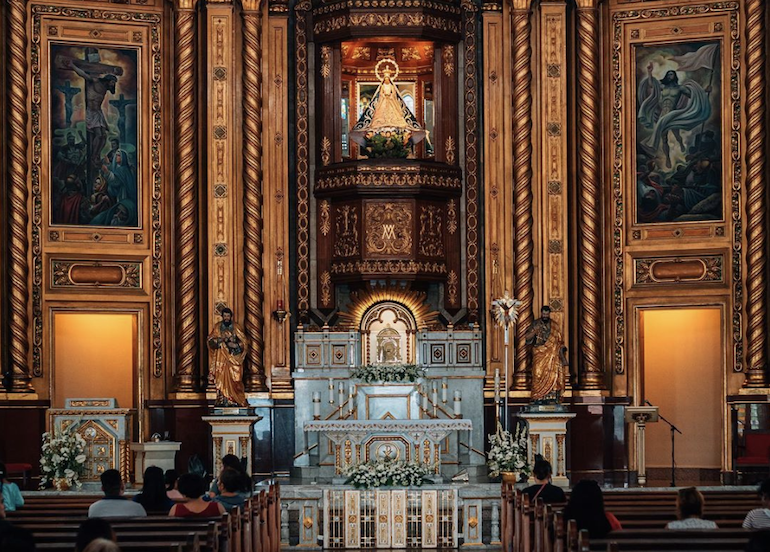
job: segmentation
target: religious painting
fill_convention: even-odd
[[[137,49],[52,43],[50,47],[50,76],[49,83],[50,113],[50,221],[52,225],[137,228],[140,218],[138,138],[139,134],[138,53]]]
[[[637,46],[634,51],[636,100],[635,104],[636,220],[637,224],[714,221],[723,220],[722,157],[722,124],[721,117],[722,95],[721,48],[720,41],[695,41],[679,43]]]

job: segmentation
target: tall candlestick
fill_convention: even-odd
[[[499,367],[495,369],[494,384],[494,398],[496,405],[500,400],[500,371]]]
[[[334,382],[332,378],[329,378],[328,382],[329,404],[334,404]]]
[[[461,407],[462,395],[460,390],[454,390],[454,414],[456,418],[461,418]]]
[[[349,388],[348,407],[348,411],[351,417],[354,411],[354,401],[355,389],[354,385],[351,384]]]
[[[442,378],[442,403],[446,404],[448,399],[447,397],[448,389],[448,380],[446,377]]]
[[[437,384],[433,381],[432,388],[432,402],[434,406],[437,405],[438,401],[438,395]]]
[[[344,403],[344,398],[345,392],[344,385],[341,381],[338,385],[338,389],[339,407],[341,409]]]
[[[313,406],[314,419],[320,419],[321,407],[321,392],[313,392],[312,396]]]
[[[424,392],[422,395],[422,407],[423,411],[427,414],[428,410],[428,392],[427,387],[425,390],[424,388]]]

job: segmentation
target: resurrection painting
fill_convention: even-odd
[[[67,44],[51,44],[50,49],[50,199],[50,219],[52,225],[77,225],[136,228],[139,220],[138,145],[138,67],[136,50],[105,47],[90,47]]]
[[[635,49],[636,118],[636,223],[691,222],[719,220],[723,219],[721,105],[722,101],[721,46],[716,40],[648,46],[640,46]]]

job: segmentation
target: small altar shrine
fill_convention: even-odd
[[[481,336],[478,330],[454,330],[432,331],[420,326],[426,313],[410,309],[403,296],[398,301],[363,296],[350,318],[356,330],[346,331],[298,331],[295,337],[296,367],[293,373],[296,394],[295,475],[303,479],[330,479],[341,474],[350,466],[383,459],[398,460],[428,465],[436,474],[450,477],[463,470],[476,471],[484,465],[483,444],[483,406],[480,400],[463,402],[463,397],[483,397],[484,368],[481,364]],[[380,381],[400,372],[410,375],[394,381]]]

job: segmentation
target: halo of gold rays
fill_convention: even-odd
[[[431,311],[429,305],[425,302],[426,294],[422,292],[395,287],[387,287],[383,288],[369,288],[351,293],[351,303],[347,312],[339,312],[338,316],[342,325],[355,329],[360,328],[363,317],[370,308],[380,303],[389,302],[397,303],[408,309],[415,318],[416,327],[420,329],[428,327],[438,321],[438,311]]]

